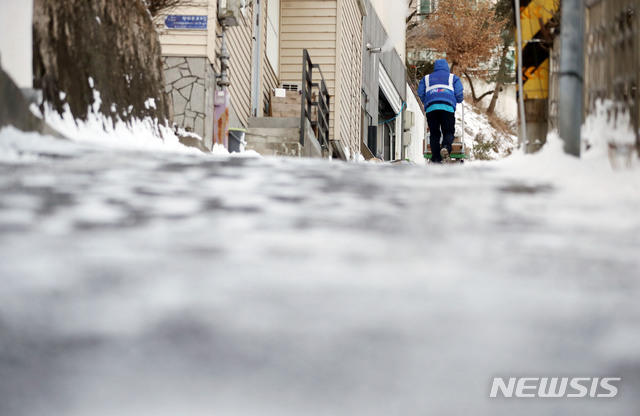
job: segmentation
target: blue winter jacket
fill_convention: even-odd
[[[423,104],[426,112],[430,105],[438,103],[451,105],[455,111],[456,104],[463,102],[463,87],[459,78],[455,75],[450,74],[449,65],[445,59],[438,59],[435,63],[433,73],[424,77],[419,83],[418,94]]]

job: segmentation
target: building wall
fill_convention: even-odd
[[[396,144],[396,153],[391,158],[400,157],[401,146],[398,145],[402,135],[401,123],[391,123],[391,125],[381,125],[379,115],[381,82],[384,78],[385,89],[393,97],[386,97],[389,101],[398,104],[394,111],[399,111],[402,103],[406,98],[406,72],[404,63],[394,48],[380,53],[373,53],[363,48],[363,68],[362,91],[364,95],[364,103],[363,108],[366,112],[371,126],[378,128],[378,136],[382,135],[382,130],[391,127],[397,139]],[[363,45],[369,44],[375,48],[381,47],[387,43],[389,37],[375,8],[373,2],[366,0],[367,14],[364,19],[364,28]],[[382,157],[383,144],[379,136],[377,140],[377,156]]]
[[[213,132],[213,92],[218,88],[216,75],[220,73],[220,64],[218,56],[221,50],[221,28],[217,20],[217,0],[203,0],[192,6],[175,8],[171,13],[177,15],[208,15],[208,30],[174,30],[164,27],[164,16],[159,17],[158,22],[164,57],[167,81],[167,91],[172,95],[175,109],[175,121],[178,125],[192,130],[203,137],[208,145],[212,142]],[[230,68],[228,72],[230,84],[229,89],[231,99],[230,128],[246,128],[251,115],[253,34],[254,1],[250,3],[240,18],[237,26],[226,28],[226,43],[230,58]],[[278,85],[276,73],[266,58],[266,49],[261,47],[261,58],[259,94],[260,95],[258,116],[264,115],[268,110],[268,98],[272,89]],[[267,0],[259,1],[261,8],[261,41],[263,46],[266,39],[267,13]],[[195,61],[196,57],[204,59],[204,77],[199,60],[197,71],[188,64]],[[200,120],[200,107],[204,107],[204,121]],[[193,116],[193,107],[198,109],[197,115]],[[185,103],[185,101],[201,100],[201,102]],[[204,97],[200,90],[202,85],[205,89]]]
[[[409,132],[411,136],[411,142],[405,149],[405,157],[411,161],[421,165],[425,165],[424,152],[424,148],[426,129],[426,117],[423,110],[422,105],[409,84],[406,87],[407,100],[406,98],[407,111],[413,112],[414,116],[414,123]]]
[[[302,49],[307,49],[313,62],[320,65],[331,97],[330,139],[339,140],[352,156],[359,153],[362,132],[363,84],[367,85],[367,97],[375,99],[366,104],[368,114],[377,120],[377,98],[380,86],[379,82],[380,68],[384,68],[386,89],[393,89],[394,101],[404,101],[406,94],[404,64],[397,52],[392,49],[380,54],[372,55],[363,50],[363,16],[366,12],[374,33],[366,38],[375,46],[382,46],[389,38],[369,0],[260,0],[260,52],[258,117],[268,116],[271,92],[281,84],[300,84],[302,76]],[[161,31],[167,72],[173,70],[171,81],[167,87],[171,94],[178,94],[177,122],[194,129],[197,133],[208,137],[210,124],[206,109],[213,100],[210,96],[216,87],[214,74],[219,72],[218,53],[220,49],[219,28],[217,22],[216,0],[207,0],[198,6],[178,9],[173,14],[209,15],[209,31]],[[252,78],[253,20],[254,12],[251,5],[237,27],[228,28],[227,43],[231,58],[229,75],[232,110],[230,123],[232,127],[246,127],[251,113]],[[273,32],[267,36],[269,11],[278,10],[268,5],[274,1],[280,2],[278,19],[280,23],[277,35],[280,56],[275,61],[267,57],[267,49],[273,50]],[[204,85],[205,91],[204,98],[205,118],[203,123],[200,113],[192,110],[200,105],[190,107],[183,102],[193,98],[194,92],[200,98],[200,88]],[[204,77],[194,74],[187,59],[180,61],[167,59],[199,57],[206,58]],[[177,69],[185,77],[195,77],[187,80],[173,79]],[[369,68],[363,70],[363,53],[365,57],[364,64]],[[401,130],[396,139],[401,141]]]
[[[166,91],[170,95],[173,106],[174,123],[178,126],[194,132],[203,138],[207,146],[211,147],[213,136],[213,95],[216,87],[214,66],[216,54],[217,0],[205,0],[198,2],[194,2],[194,6],[177,8],[171,11],[172,15],[195,15],[208,17],[208,30],[179,30],[166,28],[164,24],[165,16],[158,16],[157,23],[160,36],[165,74]]]
[[[166,16],[159,16],[157,20],[162,48],[162,52],[163,56],[195,56],[208,57],[212,63],[215,59],[215,41],[211,42],[210,32],[215,32],[217,24],[217,0],[206,0],[189,7],[180,7],[171,11],[171,15],[204,15],[208,16],[208,30],[179,30],[166,28],[163,23]]]
[[[377,94],[378,82],[378,63],[382,64],[389,75],[394,86],[403,101],[406,96],[405,85],[406,75],[406,71],[404,63],[400,56],[392,50],[379,53],[371,53],[363,49],[363,84],[369,88],[369,94],[373,95]],[[367,14],[364,20],[364,33],[363,44],[369,43],[374,47],[381,47],[387,42],[389,36],[383,25],[381,20],[376,11],[373,7],[372,3],[367,2]]]
[[[407,0],[369,0],[374,11],[377,15],[382,25],[388,36],[385,50],[395,49],[402,61],[404,61],[406,52],[406,17],[409,12],[409,5]]]
[[[336,0],[282,0],[281,36],[280,75],[281,83],[292,84],[300,84],[302,79],[302,50],[306,48],[314,64],[319,64],[331,97],[330,128],[330,138],[334,139],[335,123],[335,113],[337,46],[338,33],[337,20],[338,12]]]
[[[253,47],[252,43],[253,29],[253,3],[245,9],[245,13],[239,20],[237,26],[228,27],[225,34],[226,46],[230,57],[228,75],[230,84],[228,89],[230,96],[230,114],[229,127],[234,128],[246,128],[251,114],[251,95],[252,59]],[[221,72],[219,56],[222,45],[220,37],[222,33],[221,26],[216,22],[215,31],[209,30],[209,43],[214,45],[211,64],[216,75]],[[214,88],[218,89],[216,77],[214,81]]]
[[[226,32],[227,42],[227,46],[230,56],[230,60],[229,79],[230,83],[229,90],[231,97],[231,108],[230,127],[235,128],[246,128],[248,124],[248,119],[251,113],[251,82],[252,70],[251,66],[252,58],[252,37],[253,27],[252,23],[253,9],[253,4],[246,9],[246,14],[240,21],[238,26],[228,28]]]
[[[336,97],[334,106],[336,110],[335,138],[339,140],[343,146],[349,149],[349,154],[354,155],[360,153],[361,129],[361,110],[362,62],[363,16],[357,0],[340,0],[338,4],[341,10],[339,21],[339,30],[336,45],[338,54],[336,71],[339,75],[336,85]]]
[[[268,1],[281,1],[280,14],[282,15],[283,0],[261,0],[262,10],[261,18],[262,22],[261,26],[262,40],[262,46],[261,51],[262,56],[261,61],[261,100],[259,108],[260,110],[258,116],[268,116],[269,114],[270,97],[273,90],[279,86],[282,72],[279,68],[273,68],[272,64],[268,58],[266,49],[268,16],[267,17]],[[282,36],[282,19],[280,19],[280,24],[281,26],[279,35]]]

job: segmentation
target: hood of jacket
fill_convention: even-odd
[[[444,59],[439,59],[435,61],[434,68],[434,72],[442,70],[447,72],[448,74],[450,71],[449,66],[446,60]]]

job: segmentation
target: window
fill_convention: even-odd
[[[434,0],[419,0],[419,5],[418,14],[422,15],[429,14],[435,11],[436,1]]]

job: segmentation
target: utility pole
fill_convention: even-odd
[[[583,118],[584,53],[583,48],[584,24],[584,0],[563,0],[561,29],[561,47],[559,85],[558,118],[558,126],[560,137],[565,141],[565,152],[580,157],[581,136],[580,134]]]

